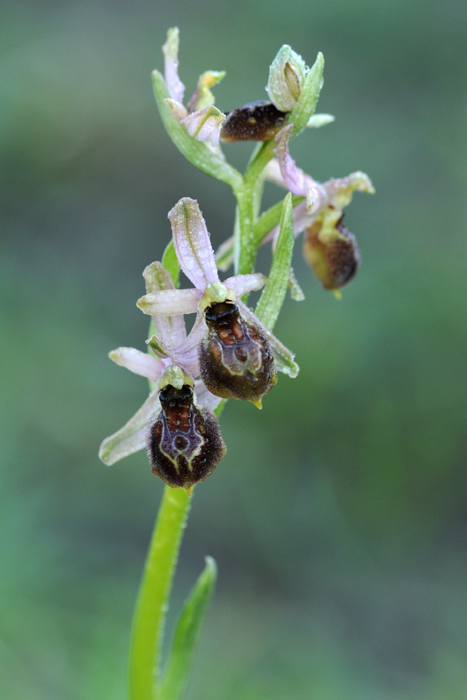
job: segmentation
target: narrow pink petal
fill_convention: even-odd
[[[234,291],[237,298],[241,298],[244,294],[261,289],[266,283],[267,277],[260,273],[255,273],[253,274],[237,275],[226,279],[223,283],[227,288]]]
[[[207,331],[207,327],[202,315],[199,313],[192,328],[184,343],[177,348],[179,354],[182,355],[186,353],[190,353],[193,349],[197,349]]]
[[[104,440],[100,447],[99,454],[100,459],[107,465],[112,465],[121,459],[142,449],[146,446],[147,425],[150,419],[154,419],[160,409],[160,405],[158,401],[159,390],[155,389],[134,416],[118,431]]]
[[[277,158],[273,158],[266,166],[264,171],[264,175],[266,180],[286,189],[287,186],[282,175],[279,163]]]
[[[180,366],[185,372],[193,377],[199,376],[200,372],[198,354],[198,346],[190,350],[183,353],[176,351],[171,352],[171,357],[174,363]]]
[[[166,364],[160,359],[130,347],[121,347],[109,353],[109,357],[117,364],[129,370],[134,373],[145,377],[151,381],[156,382],[162,375],[166,368]]]
[[[181,290],[165,290],[145,295],[138,300],[137,305],[144,313],[152,316],[160,314],[167,316],[182,314],[193,313],[197,311],[198,303],[203,293],[196,289],[185,289]]]
[[[276,136],[277,147],[274,151],[277,157],[282,177],[287,188],[295,195],[306,196],[310,189],[313,193],[313,201],[317,208],[321,207],[320,203],[324,198],[324,194],[320,185],[313,178],[297,167],[295,162],[290,155],[288,146],[293,123],[282,129]]]
[[[196,200],[188,198],[182,198],[168,214],[172,227],[174,246],[182,270],[198,290],[204,290],[208,283],[219,281],[214,254],[206,225]]]
[[[185,87],[178,77],[178,58],[179,36],[179,32],[178,28],[173,28],[168,30],[166,42],[162,48],[165,60],[165,79],[171,98],[177,102],[182,103],[184,94]]]

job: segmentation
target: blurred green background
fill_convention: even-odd
[[[269,64],[282,43],[290,43],[311,64],[320,49],[326,57],[325,84],[317,111],[335,114],[335,124],[303,134],[291,147],[297,163],[321,180],[362,169],[374,179],[377,196],[355,195],[346,224],[359,237],[363,268],[338,302],[315,281],[297,249],[294,264],[307,301],[287,302],[275,330],[295,352],[302,372],[295,382],[283,376],[259,413],[253,406],[231,401],[221,420],[228,453],[214,475],[196,491],[174,593],[176,611],[210,553],[220,565],[219,587],[206,625],[189,696],[190,700],[459,700],[467,697],[466,342],[466,236],[467,6],[463,0],[370,0],[193,2],[14,0],[2,2],[0,82],[1,272],[0,571],[0,698],[7,700],[124,700],[127,651],[132,610],[163,485],[151,475],[143,452],[107,469],[96,457],[101,439],[120,427],[140,405],[148,388],[143,380],[110,363],[106,353],[120,344],[144,348],[148,320],[134,306],[144,290],[141,270],[160,256],[171,235],[166,213],[182,195],[198,198],[216,246],[231,233],[235,202],[229,189],[188,165],[165,135],[153,99],[149,72],[163,65],[160,48],[170,25],[181,29],[181,75],[190,96],[199,73],[209,68],[228,71],[216,92],[218,106],[225,111],[264,96]],[[251,147],[231,144],[224,151],[238,168],[245,164]],[[285,194],[269,184],[266,205]],[[268,270],[270,250],[262,251],[258,268]]]

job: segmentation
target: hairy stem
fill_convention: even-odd
[[[129,700],[157,700],[160,669],[160,654],[166,616],[173,578],[183,532],[190,506],[190,498],[183,489],[174,489],[166,486],[151,541],[134,617],[133,623],[129,665]]]
[[[235,229],[235,240],[234,244],[235,274],[247,274],[253,271],[257,252],[258,244],[254,235],[254,229],[260,210],[263,185],[263,170],[273,156],[273,149],[276,142],[272,139],[265,142],[255,149],[249,164],[244,174],[242,186],[233,190],[237,200],[237,217]]]

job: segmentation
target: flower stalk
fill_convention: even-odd
[[[160,688],[161,680],[161,650],[166,616],[168,609],[171,589],[182,537],[192,498],[182,489],[175,489],[165,486],[162,500],[151,541],[137,603],[133,623],[130,649],[129,670],[129,700],[161,700]]]

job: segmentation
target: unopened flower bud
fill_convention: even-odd
[[[303,249],[304,255],[325,289],[339,289],[349,282],[356,274],[360,260],[360,256],[355,237],[351,234],[343,222],[343,217],[340,213],[329,209],[325,214],[317,219],[307,230]]]
[[[284,45],[279,51],[272,63],[270,67],[268,84],[267,89],[270,99],[277,109],[283,112],[290,112],[294,107],[300,95],[302,86],[306,76],[307,68],[302,58],[287,45]]]
[[[221,129],[220,136],[221,140],[225,142],[246,141],[254,140],[257,141],[265,141],[274,137],[284,125],[285,121],[287,115],[270,102],[260,101],[247,104],[228,113]]]
[[[201,378],[211,393],[222,398],[233,398],[252,401],[256,406],[261,407],[261,397],[268,392],[277,381],[276,370],[271,347],[263,331],[242,317],[236,304],[227,302],[213,304],[205,309],[205,318],[208,329],[208,335],[200,346],[199,354]]]
[[[211,474],[226,452],[226,448],[221,436],[217,419],[209,409],[195,407],[193,400],[193,388],[188,383],[179,388],[167,383],[161,390],[159,396],[161,410],[156,422],[149,428],[147,446],[152,472],[173,488],[183,487],[189,493],[195,484],[205,479]]]

